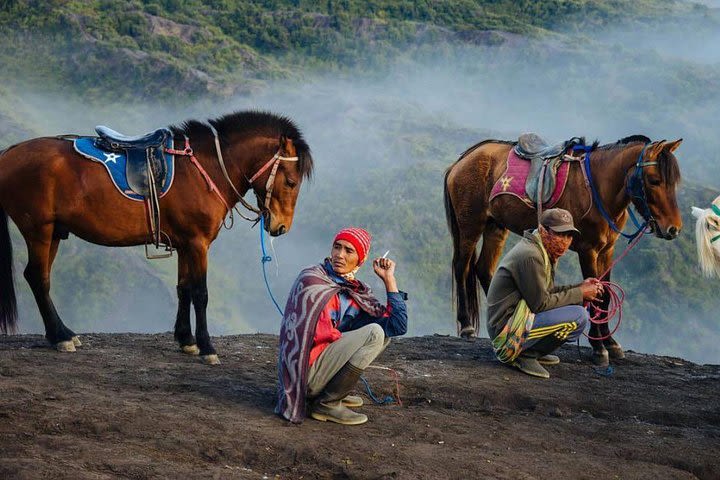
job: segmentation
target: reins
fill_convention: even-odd
[[[647,231],[648,226],[654,219],[648,205],[643,178],[643,167],[657,165],[656,161],[648,162],[643,160],[648,145],[646,144],[641,151],[635,166],[635,170],[624,188],[643,218],[644,222],[640,224],[631,208],[627,208],[630,218],[638,230],[631,234],[627,234],[620,230],[605,209],[593,182],[590,166],[590,155],[591,147],[583,146],[574,148],[585,152],[585,158],[584,165],[591,189],[592,195],[601,214],[613,230],[628,239],[628,245],[621,255],[616,259],[612,263],[599,278],[608,296],[608,305],[606,310],[593,304],[594,313],[589,319],[592,324],[601,325],[608,325],[613,318],[617,315],[617,322],[614,328],[606,335],[594,337],[582,332],[588,339],[601,341],[612,337],[619,328],[622,321],[623,313],[622,307],[625,297],[625,292],[619,284],[603,280],[617,263],[625,257],[639,242],[642,237]],[[588,307],[593,302],[588,302],[584,305]]]
[[[573,145],[572,152],[580,151],[584,153],[584,159],[580,164],[586,185],[591,191],[590,209],[595,203],[603,217],[614,231],[629,239],[629,244],[623,252],[606,270],[598,279],[607,293],[608,297],[608,306],[606,310],[593,304],[594,313],[589,319],[591,323],[598,325],[609,324],[612,318],[619,317],[615,326],[606,336],[594,337],[582,332],[589,340],[604,340],[609,338],[618,330],[621,323],[623,314],[622,307],[625,297],[625,292],[619,284],[603,280],[617,263],[625,257],[638,243],[647,230],[648,224],[654,220],[648,206],[642,175],[642,167],[658,164],[655,162],[643,162],[644,155],[647,145],[644,146],[635,165],[636,169],[626,187],[626,191],[631,198],[639,201],[641,205],[638,209],[644,220],[643,224],[639,223],[631,208],[627,207],[630,217],[638,230],[632,234],[627,234],[619,229],[605,208],[594,183],[590,166],[590,153],[594,147],[585,145]],[[537,202],[538,224],[542,213],[543,182],[548,163],[546,159],[541,172]],[[720,208],[712,204],[714,210],[720,217]],[[585,308],[589,307],[593,302],[585,302]],[[719,235],[710,242],[720,239]]]
[[[587,184],[591,190],[592,198],[602,216],[607,222],[611,229],[617,233],[628,239],[629,243],[644,232],[649,224],[654,220],[647,203],[647,198],[642,177],[643,167],[657,164],[657,162],[643,162],[644,155],[647,145],[644,146],[635,165],[636,169],[626,187],[626,191],[631,199],[636,199],[641,203],[638,209],[645,222],[641,225],[631,208],[627,208],[630,218],[638,230],[630,235],[622,231],[608,213],[599,195],[592,176],[590,161],[592,146],[582,145],[577,145],[573,147],[573,151],[580,151],[584,153],[585,158],[581,165],[587,180]]]
[[[604,340],[610,338],[618,330],[623,318],[623,314],[622,305],[626,295],[624,290],[619,284],[607,280],[603,280],[619,261],[623,259],[629,252],[633,248],[637,245],[642,237],[647,232],[643,229],[628,245],[620,256],[614,260],[602,275],[598,278],[603,286],[608,295],[608,305],[607,309],[603,309],[589,302],[585,302],[585,307],[592,305],[595,313],[589,318],[590,322],[597,325],[609,324],[611,319],[617,316],[618,318],[616,325],[608,334],[598,337],[591,336],[583,332],[583,335],[590,340]]]

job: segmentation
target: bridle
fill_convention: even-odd
[[[245,177],[249,187],[255,190],[253,183],[270,168],[271,171],[265,186],[266,191],[265,200],[262,209],[256,208],[245,200],[230,178],[222,154],[218,132],[212,124],[208,123],[208,126],[213,134],[217,159],[224,177],[238,198],[239,202],[248,210],[256,215],[255,219],[247,216],[235,206],[231,207],[222,195],[216,185],[197,160],[191,147],[189,138],[185,135],[185,146],[184,150],[165,149],[165,151],[174,155],[188,156],[206,181],[211,191],[215,192],[225,207],[230,217],[229,224],[223,219],[223,226],[229,230],[234,224],[233,210],[243,219],[257,224],[266,212],[270,212],[270,204],[274,187],[274,183],[279,165],[281,161],[289,161],[294,162],[298,161],[299,157],[287,157],[281,155],[281,148],[276,152],[271,159],[267,162],[250,178]]]
[[[626,185],[626,191],[635,206],[645,222],[645,226],[657,223],[648,205],[643,172],[644,167],[658,165],[657,161],[648,162],[643,160],[648,144],[646,144],[641,151],[640,155],[635,165],[635,170]],[[632,212],[632,210],[628,210],[635,225],[639,227],[639,223]]]
[[[648,162],[643,160],[647,148],[650,144],[646,144],[641,151],[640,155],[635,165],[635,171],[626,183],[626,192],[630,197],[633,204],[638,210],[644,221],[641,225],[631,208],[627,209],[630,217],[638,230],[632,234],[628,234],[622,231],[616,224],[605,208],[600,197],[593,180],[590,163],[590,156],[593,146],[579,145],[573,147],[573,151],[580,151],[584,152],[585,157],[582,165],[585,171],[587,182],[590,188],[594,202],[603,217],[608,223],[612,230],[631,241],[637,237],[643,232],[645,232],[648,226],[656,223],[648,204],[644,183],[643,169],[647,166],[657,165],[657,161]]]
[[[265,186],[266,192],[264,206],[264,211],[270,211],[270,204],[274,187],[274,183],[279,165],[281,161],[285,161],[298,162],[299,156],[290,157],[282,156],[280,148],[268,162],[267,162],[250,178],[245,177],[248,182],[249,187],[255,190],[253,184],[266,170],[272,169]],[[235,186],[230,178],[226,168],[221,149],[218,132],[212,124],[207,123],[213,134],[216,151],[216,155],[224,176],[226,180],[237,195],[240,203],[247,209],[258,216],[253,219],[247,217],[238,210],[234,210],[244,219],[257,223],[260,219],[264,212],[249,204],[243,197]],[[231,220],[231,226],[226,228],[231,228],[232,224],[232,210],[230,210]]]

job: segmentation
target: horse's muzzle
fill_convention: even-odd
[[[670,240],[673,239],[677,238],[680,232],[680,229],[674,226],[671,226],[668,230],[667,234],[666,235],[666,239]]]
[[[274,231],[270,231],[269,234],[274,237],[276,237],[285,234],[287,231],[285,225],[281,225]]]
[[[661,238],[667,240],[672,240],[678,237],[681,229],[674,225],[670,226],[667,230],[663,230],[655,221],[650,224],[652,230],[658,238]]]

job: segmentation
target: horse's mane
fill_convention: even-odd
[[[640,142],[646,144],[650,143],[651,139],[643,135],[633,135],[619,139],[616,143],[606,144],[597,147],[597,149],[602,150],[609,150],[619,148],[625,148],[630,144]],[[597,140],[593,143],[599,145],[599,141]]]
[[[503,140],[493,139],[488,139],[481,141],[470,147],[461,154],[458,159],[455,163],[461,160],[476,149],[483,145],[487,143],[496,143],[512,145],[516,144],[517,142]]]
[[[306,178],[312,177],[313,169],[313,161],[310,148],[296,124],[288,117],[274,114],[269,112],[252,110],[234,112],[205,122],[192,119],[178,125],[170,126],[171,131],[177,135],[185,135],[189,138],[211,134],[208,123],[213,125],[217,129],[221,142],[227,145],[230,134],[243,135],[262,134],[279,137],[284,136],[292,140],[298,155],[298,168],[302,176]]]
[[[663,150],[657,159],[658,163],[658,167],[662,180],[669,185],[676,185],[681,179],[681,175],[679,166],[677,160],[673,154],[667,151]],[[603,145],[596,148],[599,150],[610,150],[618,148],[624,148],[634,143],[640,143],[647,144],[651,143],[651,139],[643,135],[633,135],[623,138],[614,143]]]
[[[709,209],[704,210],[698,209],[701,213],[697,215],[696,226],[696,241],[699,265],[704,275],[709,278],[715,276],[720,277],[720,256],[711,243],[710,238],[714,233],[710,231],[708,224],[708,219],[712,214]],[[697,207],[693,207],[694,213]]]

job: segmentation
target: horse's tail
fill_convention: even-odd
[[[6,333],[15,331],[17,318],[17,305],[14,284],[12,252],[12,246],[9,229],[7,213],[0,207],[0,332]]]
[[[448,184],[448,178],[453,168],[458,162],[456,162],[446,170],[444,177],[444,203],[447,223],[453,242],[453,255],[451,267],[451,274],[452,296],[454,303],[459,314],[465,312],[459,312],[460,304],[460,296],[464,296],[468,316],[472,326],[475,330],[475,332],[479,332],[480,326],[480,317],[478,293],[477,276],[475,272],[475,266],[477,262],[477,251],[473,249],[470,260],[470,269],[463,285],[459,287],[463,291],[458,291],[458,286],[456,281],[457,269],[457,263],[460,252],[460,229],[454,207],[450,196]],[[461,329],[460,324],[457,329]]]
[[[451,266],[451,274],[452,296],[454,302],[457,302],[457,285],[455,279],[455,262],[459,245],[459,228],[457,220],[450,196],[448,185],[448,177],[455,163],[445,171],[444,178],[444,204],[447,224],[453,241],[453,258]]]

